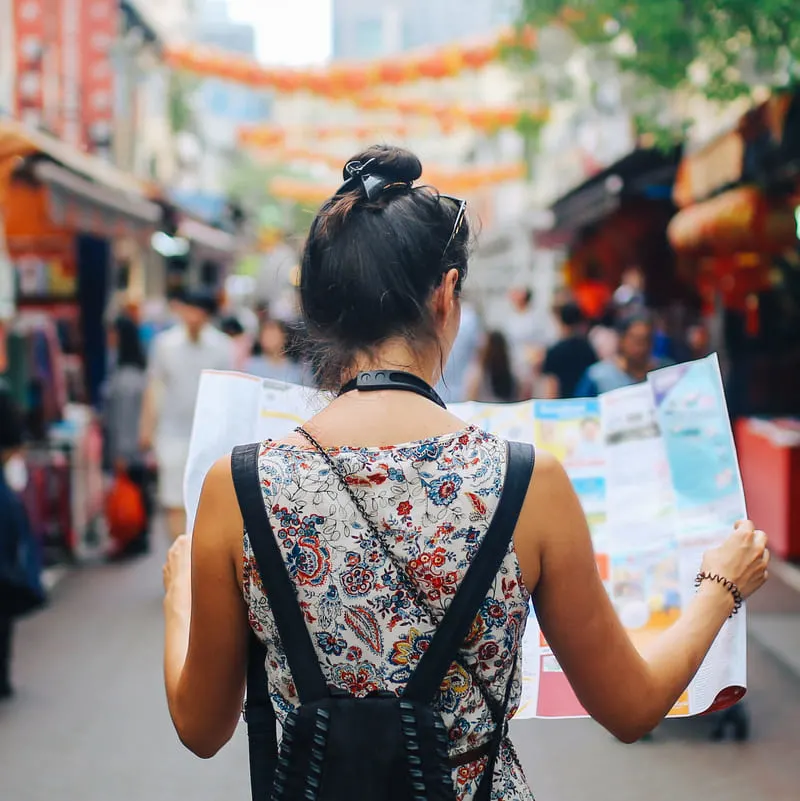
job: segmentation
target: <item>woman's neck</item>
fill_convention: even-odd
[[[410,373],[422,379],[432,386],[440,379],[442,368],[442,360],[438,355],[430,354],[415,353],[404,341],[391,341],[386,343],[371,354],[363,354],[358,357],[350,370],[346,371],[342,378],[342,384],[346,383],[362,372],[384,369],[391,369]]]

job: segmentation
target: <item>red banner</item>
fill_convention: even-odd
[[[13,40],[16,44],[16,64],[15,115],[32,127],[40,127],[44,121],[45,98],[46,66],[54,55],[52,51],[48,52],[46,35],[52,28],[52,22],[45,20],[44,0],[13,0],[13,20],[15,35]]]
[[[111,50],[118,33],[120,14],[119,3],[111,0],[13,0],[16,50],[16,116],[31,128],[47,128],[64,141],[80,150],[95,150],[109,145],[114,113],[114,72],[111,60]]]
[[[103,152],[110,146],[114,119],[114,71],[111,59],[111,50],[118,34],[120,23],[120,3],[116,0],[78,0],[83,9],[80,32],[81,62],[81,91],[83,103],[81,111],[81,121],[83,144],[90,151]]]

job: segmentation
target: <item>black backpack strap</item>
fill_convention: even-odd
[[[249,539],[295,685],[302,704],[321,700],[330,694],[315,651],[293,584],[274,536],[264,502],[258,467],[260,443],[237,447],[232,454],[232,473],[235,490]]]
[[[483,541],[426,651],[421,658],[403,693],[405,699],[432,704],[445,677],[468,634],[506,555],[531,480],[535,459],[533,446],[509,441],[507,445],[507,466],[504,484],[498,505]]]
[[[269,695],[265,663],[267,654],[264,644],[251,632],[248,648],[247,691],[244,713],[248,733],[251,792],[253,801],[266,801],[270,798],[278,756],[277,721]]]
[[[501,746],[507,730],[506,722],[519,656],[518,652],[513,660],[501,710],[499,716],[492,712],[495,719],[495,729],[492,736],[487,762],[479,784],[472,801],[490,801],[495,767]]]
[[[465,639],[506,555],[519,515],[530,485],[535,461],[535,451],[532,445],[508,442],[506,476],[499,504],[482,543],[438,629],[405,689],[404,697],[428,703],[432,702]],[[488,759],[473,801],[490,801],[495,767],[506,728],[506,721],[519,655],[514,656],[501,707],[482,687],[480,689],[495,722],[495,728],[488,753]]]

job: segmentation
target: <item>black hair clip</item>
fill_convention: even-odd
[[[335,194],[339,195],[351,189],[356,181],[360,181],[365,194],[368,201],[375,201],[388,187],[399,186],[411,187],[409,182],[393,182],[378,173],[371,173],[368,168],[375,162],[374,157],[365,162],[353,161],[346,163],[344,170],[344,175],[349,176]]]

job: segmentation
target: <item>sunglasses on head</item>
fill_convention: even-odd
[[[445,247],[442,254],[442,260],[446,256],[453,242],[459,233],[466,218],[467,201],[447,195],[440,195],[439,198],[450,201],[459,206],[456,216],[451,234]]]

